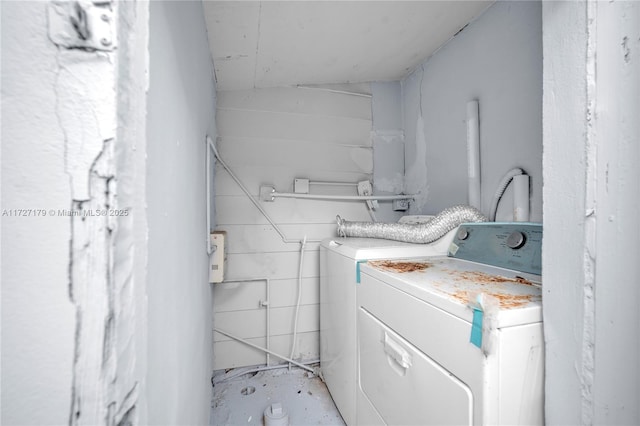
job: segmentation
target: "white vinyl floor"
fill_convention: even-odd
[[[213,382],[213,398],[211,410],[211,425],[264,425],[264,411],[274,403],[279,403],[289,416],[289,425],[299,426],[312,425],[345,425],[325,385],[320,379],[304,369],[294,367],[290,369],[286,367],[277,369],[238,375],[248,369],[239,369],[215,372]]]

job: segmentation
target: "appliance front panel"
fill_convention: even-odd
[[[358,332],[360,363],[360,383],[363,393],[371,402],[385,423],[391,425],[471,425],[473,421],[473,395],[468,386],[365,310],[360,309],[358,316]]]

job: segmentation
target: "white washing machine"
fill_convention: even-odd
[[[374,259],[433,256],[446,254],[456,230],[454,229],[432,244],[413,244],[387,240],[367,238],[330,238],[323,241],[320,248],[320,359],[323,378],[336,405],[347,425],[361,424],[356,420],[357,370],[356,297],[356,288],[359,284],[360,265],[367,260]],[[416,223],[411,217],[408,223]]]
[[[490,425],[543,424],[544,346],[541,301],[541,251],[542,229],[540,224],[506,223],[461,224],[447,256],[405,260],[381,260],[361,265],[361,283],[358,288],[358,368],[357,419],[359,424],[418,425]]]

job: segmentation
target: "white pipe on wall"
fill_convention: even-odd
[[[468,171],[468,204],[473,207],[479,210],[481,209],[480,163],[480,150],[479,127],[479,107],[477,99],[468,102],[466,107],[467,123],[467,149]]]
[[[305,365],[301,363],[279,354],[261,347],[250,342],[244,339],[231,334],[220,329],[214,327],[214,331],[245,344],[249,346],[275,356],[281,359],[299,367],[311,372],[315,375],[317,372],[316,370]]]
[[[514,193],[513,204],[513,220],[516,222],[528,222],[530,217],[529,198],[529,176],[525,174],[513,176]]]
[[[219,376],[212,377],[211,381],[213,386],[219,383],[225,382],[244,375],[259,372],[285,368],[291,366],[287,363],[277,365],[254,367],[256,368],[248,367],[243,368],[241,367],[235,368],[226,373]],[[320,363],[320,359],[314,359],[316,360],[305,361],[301,364],[308,365],[312,365]]]
[[[290,358],[293,359],[296,345],[299,311],[301,303],[302,297],[302,276],[304,256],[304,252],[306,241],[306,234],[300,246],[300,256],[298,272],[298,287],[297,292],[298,292],[296,305],[293,323],[293,327],[292,342],[291,349]]]
[[[310,186],[311,185],[315,185],[334,186],[353,186],[357,187],[359,183],[341,182],[335,182],[315,181],[309,181]]]
[[[216,158],[229,174],[236,183],[249,199],[265,218],[273,227],[275,231],[279,234],[284,243],[300,243],[301,240],[288,239],[284,233],[260,205],[260,204],[235,174],[229,166],[223,160],[217,150],[211,138],[207,135],[207,141]],[[309,240],[306,242],[319,242],[322,240]]]
[[[276,198],[292,198],[307,199],[330,200],[356,201],[379,200],[384,201],[414,199],[414,195],[401,195],[385,196],[381,195],[379,196],[373,195],[369,196],[351,195],[331,195],[311,194],[287,193],[271,192],[269,195],[271,196],[272,200]]]
[[[213,230],[211,228],[211,161],[212,143],[210,137],[206,135],[206,142],[207,144],[206,153],[206,216],[207,214],[206,223],[207,230],[206,234],[207,242],[206,240],[207,253],[210,257],[213,253],[213,249],[211,243],[211,238],[210,234]]]

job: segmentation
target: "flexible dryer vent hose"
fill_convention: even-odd
[[[337,216],[338,234],[342,237],[357,237],[386,239],[411,243],[430,243],[439,239],[451,230],[463,223],[474,222],[486,222],[487,218],[474,207],[461,205],[448,208],[444,210],[428,222],[421,224],[354,222],[347,221]]]

